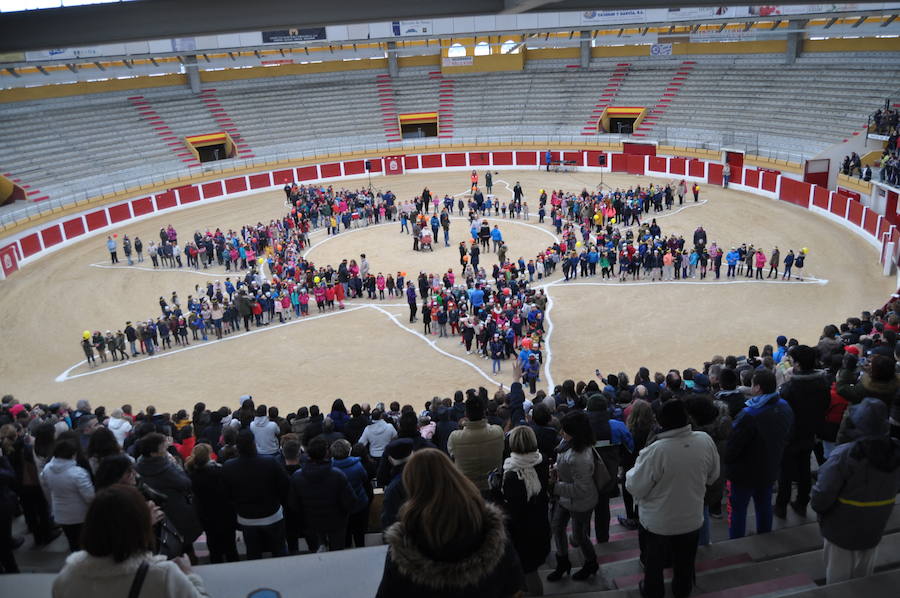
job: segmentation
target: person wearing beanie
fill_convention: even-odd
[[[866,397],[862,402],[849,408],[844,432],[849,442],[836,447],[827,460],[820,468],[816,483],[811,492],[811,506],[819,515],[819,527],[824,540],[824,554],[827,584],[870,575],[874,568],[877,550],[900,488],[900,442],[889,437],[888,408],[880,399]]]
[[[466,420],[462,428],[451,433],[447,442],[448,454],[464,474],[484,493],[489,492],[488,474],[502,465],[504,448],[504,433],[500,426],[488,424],[485,418],[485,404],[476,396],[472,396],[465,401]]]
[[[825,420],[825,415],[831,401],[830,385],[823,371],[815,369],[816,353],[814,348],[804,345],[797,345],[790,350],[790,357],[794,364],[792,376],[780,389],[780,395],[790,406],[794,415],[794,424],[790,439],[783,455],[774,512],[775,516],[784,519],[791,496],[793,482],[797,483],[797,496],[795,502],[790,503],[792,508],[801,516],[805,517],[812,483],[810,468],[810,457],[816,441],[816,436],[822,434]]]
[[[732,432],[727,441],[723,459],[727,478],[731,483],[729,502],[732,512],[729,533],[731,539],[743,537],[746,531],[746,514],[751,497],[755,506],[757,534],[768,533],[772,528],[772,491],[774,482],[778,477],[784,450],[790,440],[794,417],[791,407],[778,394],[774,372],[764,369],[758,369],[753,373],[751,381],[751,396],[735,420]]]
[[[643,598],[662,598],[665,594],[663,572],[668,555],[671,555],[673,572],[672,591],[675,596],[689,596],[693,584],[695,559],[700,531],[703,524],[704,499],[707,486],[713,484],[719,476],[720,462],[715,443],[707,433],[692,431],[687,411],[683,402],[674,398],[661,405],[658,417],[661,428],[654,441],[641,451],[633,467],[626,475],[626,487],[640,507],[639,543],[645,576],[639,587]]]

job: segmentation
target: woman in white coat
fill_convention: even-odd
[[[53,584],[52,598],[74,598],[104,596],[139,596],[143,598],[202,598],[208,596],[201,578],[193,573],[185,556],[167,562],[164,556],[153,556],[152,551],[156,541],[151,522],[151,513],[146,501],[139,491],[132,486],[116,484],[98,492],[86,516],[83,533],[83,550],[71,554]]]
[[[61,527],[67,538],[70,550],[73,552],[79,549],[79,539],[83,523],[89,506],[94,497],[94,487],[89,473],[75,461],[78,451],[78,439],[63,436],[55,444],[50,462],[45,466],[40,475],[41,485],[51,505],[51,511],[55,520]]]

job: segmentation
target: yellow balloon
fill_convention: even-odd
[[[313,278],[314,282],[314,283],[318,284],[320,281],[320,277],[317,276]]]
[[[576,243],[576,248],[581,248],[583,244],[581,243],[583,242],[579,241],[577,242]]]
[[[84,331],[83,332],[83,338],[85,339],[89,339],[91,338],[91,334],[90,331],[86,330]]]
[[[615,224],[617,220],[615,219],[617,218],[611,218],[610,221],[611,224]]]
[[[264,263],[265,259],[264,257],[259,257],[257,261],[257,263],[261,265]]]
[[[809,250],[807,247],[803,247],[801,250],[801,251],[803,254],[807,254]]]

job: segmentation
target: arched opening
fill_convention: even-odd
[[[448,50],[448,57],[452,58],[459,57],[466,57],[466,48],[459,43],[453,43]]]
[[[514,53],[518,53],[519,51],[518,43],[513,40],[508,40],[503,42],[501,46],[501,53],[504,54]]]
[[[491,52],[489,44],[483,41],[478,43],[477,43],[474,49],[474,56],[483,56],[490,55]]]

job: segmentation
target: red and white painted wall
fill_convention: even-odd
[[[151,195],[140,195],[111,205],[88,210],[18,232],[0,241],[0,266],[4,277],[52,252],[92,236],[118,230],[132,222],[192,206],[282,187],[289,182],[311,183],[316,182],[330,183],[340,179],[354,179],[422,171],[483,169],[487,167],[502,169],[543,169],[546,150],[499,150],[444,152],[367,158],[274,170],[179,187]],[[798,180],[793,175],[765,169],[732,165],[730,188],[780,201],[784,201],[839,223],[866,240],[880,253],[882,262],[896,262],[897,255],[888,255],[888,243],[900,248],[900,237],[897,196],[888,197],[884,216],[865,205],[858,198]],[[552,151],[552,159],[572,162],[581,170],[685,179],[711,185],[722,185],[723,164],[688,158],[651,155],[655,150],[638,148],[639,153],[609,153],[596,150]],[[390,187],[384,179],[378,186]],[[366,172],[366,162],[370,162],[370,172]],[[607,165],[600,167],[602,157]]]

